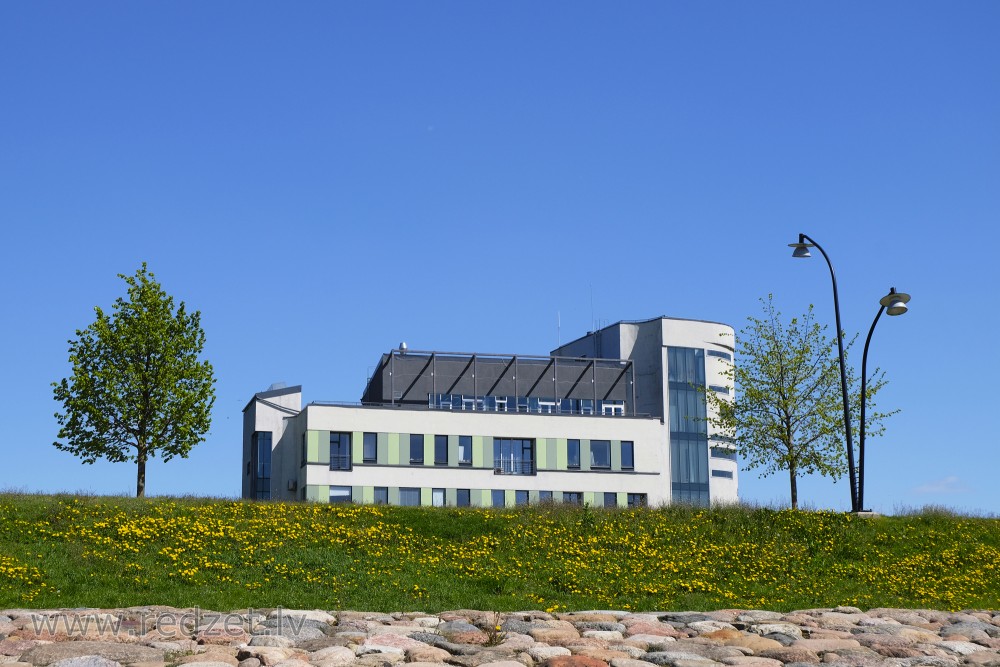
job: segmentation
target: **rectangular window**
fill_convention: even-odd
[[[623,470],[634,470],[634,443],[631,441],[621,441],[621,466]]]
[[[364,463],[377,463],[377,433],[365,432],[363,436],[363,459]]]
[[[351,433],[330,432],[330,470],[350,470],[352,461],[351,450]]]
[[[400,506],[420,506],[420,488],[401,487],[399,490],[400,498]]]
[[[582,492],[563,492],[563,502],[566,504],[578,505],[582,505],[583,500],[583,496]]]
[[[534,441],[529,439],[518,439],[494,438],[494,473],[506,475],[535,475]]]
[[[604,498],[604,507],[617,507],[617,493],[611,492],[606,492],[603,494]]]
[[[439,466],[446,466],[448,463],[448,437],[445,435],[434,435],[434,450],[435,454],[434,463]]]
[[[526,490],[516,490],[515,493],[515,505],[529,505],[529,492]]]
[[[441,488],[433,488],[432,491],[432,506],[437,507],[441,507],[445,506],[445,489]]]
[[[571,439],[567,441],[567,465],[569,469],[580,469],[580,440],[576,439]]]
[[[352,487],[348,486],[331,486],[329,493],[329,501],[331,504],[336,503],[347,503],[351,502],[352,496]]]
[[[456,506],[461,507],[467,507],[471,506],[471,496],[470,489],[456,489]]]
[[[627,506],[631,508],[638,507],[643,507],[647,506],[647,494],[633,493],[629,493],[627,496]]]
[[[374,504],[388,504],[388,487],[374,487]]]
[[[424,436],[421,434],[410,434],[410,465],[423,465],[424,461]]]
[[[459,465],[472,465],[472,436],[459,436],[459,440],[458,461]]]
[[[493,507],[505,507],[505,491],[501,489],[495,489],[491,491],[491,503]]]
[[[248,468],[250,475],[250,498],[263,500],[271,498],[270,484],[271,480],[272,432],[253,432],[251,439],[250,461],[248,463]]]
[[[713,469],[711,472],[712,477],[729,479],[733,479],[734,476],[732,471],[719,470]]]
[[[737,456],[735,449],[728,448],[726,447],[712,446],[710,451],[713,458],[719,458],[731,460],[736,460]]]
[[[724,359],[727,361],[731,361],[733,357],[729,353],[721,351],[713,350],[708,350],[707,353],[708,356]]]
[[[553,492],[549,490],[543,490],[539,492],[539,502],[542,503],[549,502],[550,504],[553,500]]]
[[[705,351],[697,348],[668,347],[669,423],[671,486],[672,501],[706,506],[710,503],[707,428],[705,395],[698,389],[705,386]]]
[[[610,445],[610,441],[604,440],[590,440],[590,465],[592,469],[610,469],[611,465]]]

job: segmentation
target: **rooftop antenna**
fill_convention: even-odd
[[[557,350],[561,345],[561,313],[557,309]]]

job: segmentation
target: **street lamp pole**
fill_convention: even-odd
[[[870,341],[876,325],[881,315],[885,311],[891,316],[897,316],[905,313],[908,309],[906,305],[911,299],[910,295],[903,293],[897,293],[893,286],[887,295],[880,299],[880,309],[875,317],[868,333],[864,347],[862,362],[861,395],[858,462],[857,511],[864,511],[865,453],[865,448],[867,388],[867,358]]]
[[[837,285],[834,269],[828,256],[821,246],[808,236],[800,232],[798,243],[788,244],[794,249],[793,258],[810,258],[809,247],[817,247],[828,264],[832,280],[838,344],[844,418],[844,425],[851,499],[851,512],[859,511],[857,483],[854,454],[851,433],[851,426],[845,358]]]

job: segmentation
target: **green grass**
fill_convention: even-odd
[[[738,507],[703,509],[675,506],[637,511],[545,506],[505,510],[262,503],[201,499],[50,496],[0,493],[0,607],[115,607],[154,604],[221,610],[274,606],[384,611],[471,608],[508,611],[522,609],[564,610],[606,608],[641,610],[733,608],[796,609],[835,605],[997,609],[1000,605],[1000,521],[933,510],[889,517],[860,518],[838,513]]]

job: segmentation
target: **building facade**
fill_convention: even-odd
[[[619,507],[676,502],[704,504],[738,501],[738,472],[733,442],[712,431],[703,391],[732,394],[723,372],[732,359],[733,329],[723,324],[663,317],[639,322],[621,322],[590,333],[543,356],[408,351],[404,345],[383,355],[358,404],[314,402],[301,406],[301,387],[277,388],[255,394],[244,409],[243,498],[420,505],[497,507],[549,501]]]

